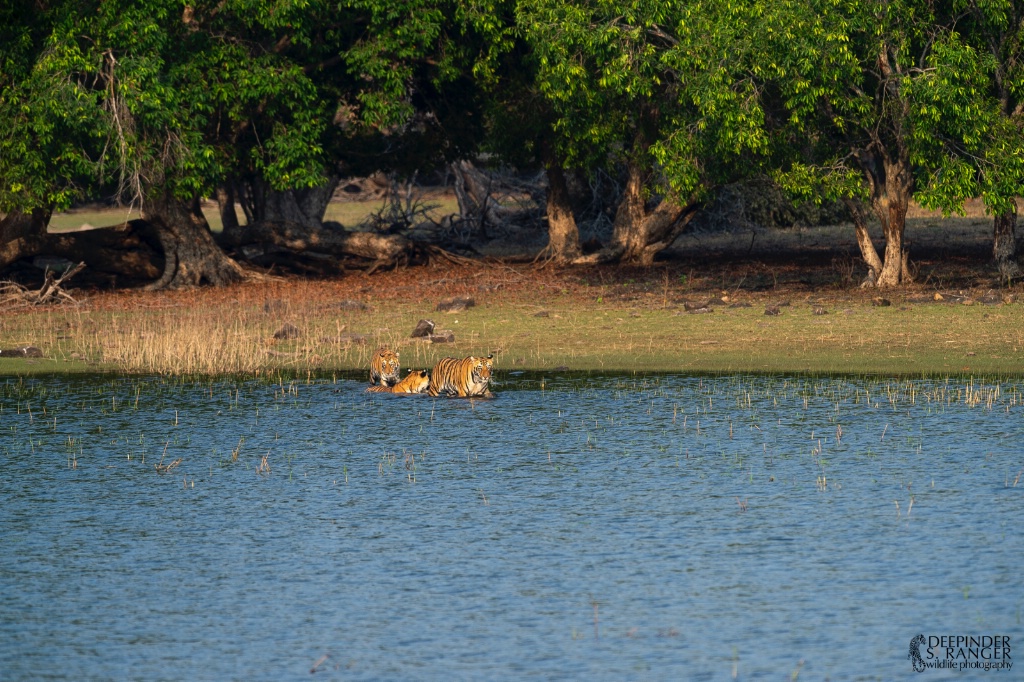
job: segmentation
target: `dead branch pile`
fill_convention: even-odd
[[[81,262],[68,269],[58,277],[53,270],[46,270],[43,286],[37,291],[33,291],[17,283],[10,281],[0,282],[0,309],[28,306],[69,303],[77,305],[77,301],[62,288],[63,283],[85,268],[85,262]]]
[[[509,172],[481,170],[468,160],[456,162],[450,167],[455,179],[454,188],[460,211],[458,226],[467,233],[462,238],[467,240],[475,234],[477,239],[485,240],[493,236],[495,231],[506,234],[517,226],[541,227],[545,204],[546,188],[542,175],[531,181],[524,181]]]

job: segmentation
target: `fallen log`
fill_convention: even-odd
[[[261,222],[224,231],[218,240],[223,246],[239,249],[246,246],[262,244],[286,249],[298,253],[313,252],[337,257],[354,256],[375,261],[389,261],[411,256],[414,250],[414,243],[403,236],[368,232],[356,232],[326,227],[319,227],[293,222]]]

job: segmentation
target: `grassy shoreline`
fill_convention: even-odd
[[[430,368],[441,356],[495,353],[497,370],[535,370],[631,372],[701,372],[920,375],[1024,375],[1024,305],[1014,302],[985,305],[968,294],[965,302],[935,301],[932,293],[921,288],[887,294],[892,305],[876,307],[869,292],[831,287],[805,291],[785,287],[764,291],[698,289],[666,270],[608,280],[606,271],[544,270],[493,264],[462,268],[428,268],[327,281],[293,279],[214,290],[157,293],[133,291],[88,294],[83,306],[11,311],[0,317],[0,349],[30,344],[42,348],[45,359],[0,359],[0,375],[109,371],[134,374],[246,374],[362,371],[379,344],[400,350],[403,368]],[[455,333],[455,344],[433,344],[408,337],[422,316]],[[451,295],[471,296],[477,305],[457,313],[435,312],[436,302]],[[691,314],[683,304],[712,298],[711,313]],[[296,338],[273,337],[287,323],[299,330]],[[778,316],[765,315],[765,306],[781,304]],[[813,314],[817,305],[828,314]]]

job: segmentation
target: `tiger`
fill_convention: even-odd
[[[379,384],[385,387],[389,387],[393,386],[400,381],[400,367],[399,354],[385,347],[380,347],[371,359],[370,378],[371,387]]]
[[[461,359],[446,357],[439,361],[432,370],[427,392],[432,398],[443,394],[450,397],[473,397],[477,396],[492,397],[489,387],[492,374],[492,354],[485,358],[471,356]]]
[[[410,373],[400,382],[394,386],[379,385],[367,387],[366,392],[377,393],[410,394],[417,394],[424,393],[427,389],[429,382],[429,376],[427,370],[410,370]]]

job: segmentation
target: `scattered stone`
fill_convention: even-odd
[[[274,338],[278,340],[282,340],[298,338],[300,335],[300,330],[290,323],[286,323],[273,334]]]
[[[891,306],[891,300],[881,297],[876,297],[872,299],[872,305],[876,307],[886,307]]]
[[[997,294],[991,292],[983,296],[978,299],[978,302],[987,305],[998,305],[1003,303],[1003,299]]]
[[[438,332],[429,336],[430,343],[455,343],[455,336],[453,331],[449,330],[439,330]]]
[[[714,311],[709,307],[702,307],[698,308],[689,309],[686,311],[690,314],[698,314],[713,313]]]
[[[337,337],[340,343],[345,344],[365,345],[367,343],[367,339],[366,335],[355,333],[345,333]]]
[[[818,305],[812,307],[812,314],[820,316],[821,315],[828,315],[828,310],[822,306],[816,306]]]
[[[709,308],[712,304],[712,300],[701,302],[696,302],[684,301],[683,303],[684,309],[691,312],[696,310]]]
[[[436,310],[440,312],[447,312],[449,313],[460,312],[468,308],[476,306],[473,298],[457,296],[437,303]]]
[[[425,338],[433,334],[435,327],[435,323],[429,319],[420,319],[417,324],[411,335],[411,338]]]
[[[360,301],[350,299],[346,299],[336,304],[336,307],[342,310],[353,311],[364,311],[369,307],[364,303]]]
[[[11,349],[4,349],[0,350],[0,357],[8,358],[9,357],[32,358],[43,358],[43,353],[39,348],[32,346],[24,346]]]
[[[550,317],[550,313],[547,311],[540,311],[536,313],[535,312],[534,317],[539,318],[546,318]]]
[[[764,315],[769,316],[776,316],[781,315],[781,311],[778,305],[770,305],[765,308]]]

